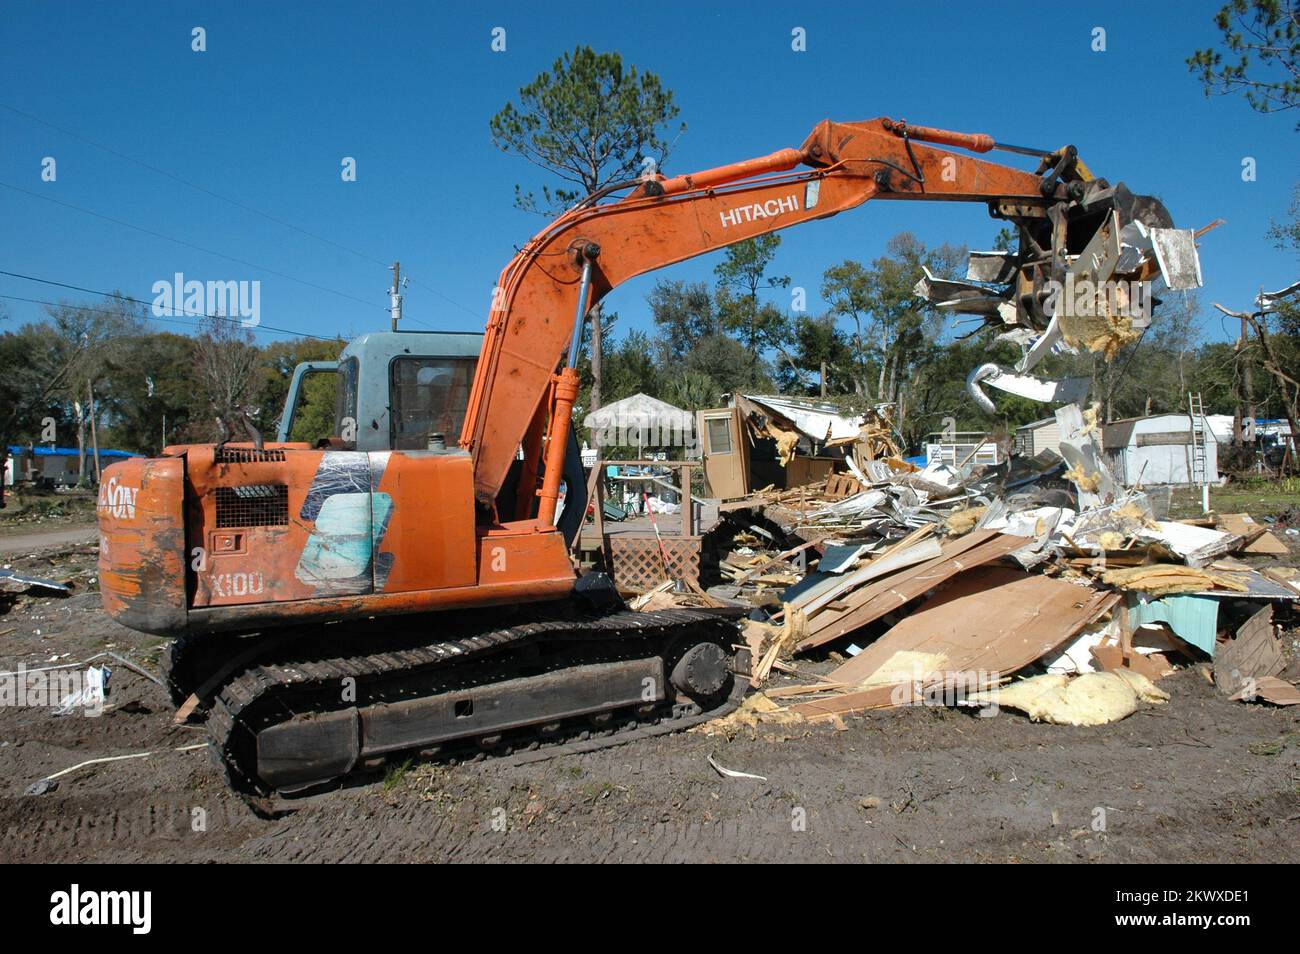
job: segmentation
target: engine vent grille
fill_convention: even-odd
[[[219,487],[215,489],[216,515],[216,528],[221,529],[264,526],[283,526],[288,524],[288,491],[286,485],[250,485],[237,487]]]
[[[223,447],[215,453],[215,463],[244,463],[285,462],[285,452],[281,450],[259,450],[251,448],[227,448]]]

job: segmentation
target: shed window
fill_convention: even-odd
[[[711,418],[705,420],[707,430],[708,450],[709,454],[729,454],[733,451],[730,426],[732,418],[729,417]]]

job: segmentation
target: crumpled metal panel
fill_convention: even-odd
[[[1173,290],[1199,288],[1204,284],[1193,230],[1151,228],[1150,234],[1159,267],[1168,287]]]

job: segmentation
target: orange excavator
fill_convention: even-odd
[[[738,649],[735,622],[697,611],[629,612],[602,576],[577,576],[568,546],[587,508],[570,418],[580,385],[575,367],[587,314],[612,289],[636,275],[786,227],[839,214],[873,199],[978,202],[1019,229],[1020,249],[1007,263],[999,321],[1036,341],[1049,334],[1054,317],[1049,289],[1073,268],[1097,282],[1154,275],[1150,248],[1120,240],[1173,226],[1160,202],[1092,176],[1072,147],[1042,151],[996,143],[990,138],[879,119],[853,123],[821,122],[800,147],[688,175],[652,176],[608,186],[560,216],[529,241],[501,274],[476,362],[469,353],[479,341],[399,332],[363,336],[329,369],[338,376],[335,435],[315,446],[287,439],[295,398],[292,391],[278,439],[167,447],[160,458],[119,462],[105,472],[99,501],[101,590],[106,611],[129,628],[174,637],[168,676],[173,698],[193,718],[203,715],[230,783],[249,799],[274,801],[359,777],[394,757],[531,759],[593,748],[685,727],[730,711],[745,693],[748,656]],[[1039,168],[1027,172],[978,157],[995,149],[1033,155]]]

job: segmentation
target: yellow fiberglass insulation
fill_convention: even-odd
[[[988,703],[1025,712],[1031,720],[1078,726],[1101,725],[1121,720],[1136,711],[1139,702],[1164,703],[1170,697],[1144,676],[1130,670],[1115,671],[1087,673],[1077,677],[1049,674],[1035,676],[1001,689],[975,695],[971,701]]]

